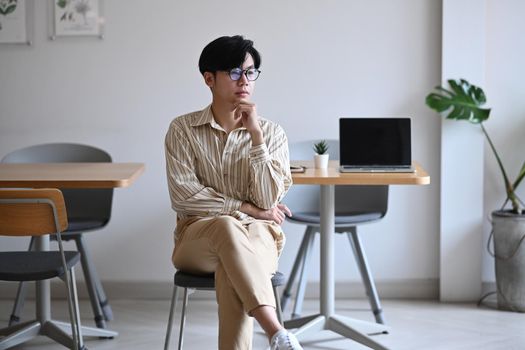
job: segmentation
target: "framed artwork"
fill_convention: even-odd
[[[31,45],[32,23],[29,17],[33,9],[30,5],[34,5],[31,0],[0,0],[0,44],[26,44]]]
[[[58,37],[94,37],[103,38],[104,19],[102,15],[102,0],[50,0],[51,8],[50,12],[52,17],[50,21],[51,25],[51,31],[50,36],[53,41]]]

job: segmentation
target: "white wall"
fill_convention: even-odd
[[[466,123],[442,118],[441,131],[440,236],[440,301],[467,301],[477,299],[481,293],[482,285],[482,242],[483,234],[482,223],[483,201],[483,136],[480,129]],[[442,70],[441,74],[443,86],[448,86],[447,79],[465,79],[476,85],[484,86],[485,82],[486,0],[443,0]]]
[[[396,1],[327,1],[301,0],[253,2],[237,1],[164,1],[105,0],[106,35],[104,40],[89,39],[47,40],[47,1],[35,1],[35,46],[0,46],[0,155],[31,144],[60,141],[87,143],[109,150],[115,161],[140,161],[146,163],[146,173],[129,189],[116,189],[112,221],[103,231],[87,235],[102,279],[116,281],[170,281],[173,270],[170,261],[175,218],[168,199],[164,170],[163,137],[172,117],[206,106],[210,97],[197,69],[197,60],[204,45],[218,36],[241,33],[254,40],[263,57],[262,72],[254,99],[261,114],[280,123],[286,130],[291,142],[315,138],[337,138],[338,116],[407,115],[413,118],[413,155],[432,176],[432,185],[422,187],[397,186],[391,189],[389,213],[382,222],[362,228],[363,239],[375,277],[379,280],[435,280],[438,276],[438,251],[439,117],[425,107],[424,97],[440,80],[441,1],[402,0]],[[340,281],[359,280],[346,238],[339,236],[336,245],[336,279]],[[300,240],[303,227],[286,224],[288,243],[281,261],[281,269],[288,273]],[[25,241],[1,238],[1,249],[25,248]],[[318,266],[312,266],[311,278],[318,281]]]
[[[492,108],[491,117],[485,124],[505,167],[511,181],[515,180],[519,171],[525,160],[525,86],[523,82],[525,75],[523,64],[525,60],[525,42],[522,37],[525,32],[525,24],[522,16],[525,11],[525,2],[518,0],[489,0],[487,9],[486,82],[487,105]],[[492,152],[487,144],[485,144],[484,215],[484,243],[488,238],[491,226],[488,219],[491,212],[501,207],[505,198],[505,191],[501,173]],[[484,244],[483,275],[483,281],[494,281],[494,260],[486,251]],[[522,183],[517,193],[525,201],[525,183]]]

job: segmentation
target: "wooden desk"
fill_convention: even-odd
[[[426,171],[416,162],[413,163],[416,170],[414,173],[339,173],[339,161],[335,160],[330,160],[328,169],[317,169],[313,168],[313,161],[291,161],[291,165],[300,165],[308,167],[304,173],[292,173],[293,181],[294,184],[339,185],[426,185],[430,183],[430,177]]]
[[[88,188],[113,188],[130,186],[144,171],[144,164],[140,163],[26,163],[22,164],[14,163],[0,163],[0,188]],[[48,280],[36,281],[36,297],[37,319],[40,323],[40,327],[31,334],[21,334],[22,338],[39,334],[47,336],[66,346],[71,346],[73,342],[70,336],[71,330],[69,323],[56,321],[51,319],[50,285]],[[86,336],[103,337],[116,337],[118,333],[110,330],[90,327],[82,327],[82,334]],[[49,235],[37,237],[36,241],[36,250],[44,251],[49,250]]]
[[[291,320],[285,322],[286,328],[298,328],[294,333],[301,340],[307,333],[325,330],[329,330],[356,341],[374,349],[388,349],[384,346],[371,338],[367,334],[387,333],[388,327],[381,324],[365,322],[335,314],[334,299],[334,242],[335,222],[334,185],[425,185],[430,183],[430,176],[418,163],[414,163],[416,169],[415,173],[339,173],[339,161],[330,161],[328,169],[313,169],[313,161],[292,161],[291,165],[300,165],[308,167],[304,173],[293,173],[292,176],[294,184],[320,185],[321,189],[320,194],[320,206],[321,256],[320,313],[313,315]]]
[[[107,188],[128,187],[144,172],[144,164],[140,163],[0,163],[0,187],[22,187],[41,188],[45,187],[56,188]]]

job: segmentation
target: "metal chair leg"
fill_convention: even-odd
[[[70,286],[72,294],[72,301],[75,320],[73,323],[76,328],[77,341],[78,345],[78,349],[82,350],[84,349],[81,324],[79,306],[78,299],[78,295],[77,291],[75,273],[73,266],[70,271],[70,277],[71,275],[70,282],[71,286]]]
[[[316,231],[310,226],[309,229],[305,235],[308,239],[306,247],[306,251],[303,257],[302,265],[301,269],[301,273],[297,290],[296,295],[293,311],[291,316],[293,320],[294,319],[300,317],[301,312],[303,303],[305,290],[308,277],[308,273],[309,261],[311,256],[311,252],[314,245],[315,239],[315,235]]]
[[[93,311],[95,324],[99,328],[105,329],[106,327],[105,318],[102,311],[99,300],[95,282],[98,279],[95,268],[93,264],[86,245],[82,234],[75,234],[74,238],[77,248],[81,255],[81,262],[87,288],[90,299],[91,306]]]
[[[110,321],[114,319],[112,309],[108,299],[106,295],[101,282],[99,278],[97,276],[94,281],[95,283],[95,287],[97,292],[99,303],[102,309],[103,314],[106,321]]]
[[[20,316],[22,312],[27,292],[28,282],[19,282],[16,296],[11,315],[9,321],[8,325],[11,326],[18,324],[21,321]],[[27,251],[32,251],[34,248],[34,242],[35,238],[31,237],[29,246]]]
[[[276,311],[278,320],[280,324],[284,326],[281,304],[277,287],[273,287],[273,289],[276,305]]]
[[[300,265],[304,259],[304,255],[306,251],[306,247],[308,242],[308,233],[310,228],[309,225],[306,229],[292,268],[291,272],[286,285],[283,291],[281,299],[281,310],[284,311],[286,307],[291,296],[292,287],[297,275]]]
[[[170,341],[173,322],[174,315],[174,311],[176,307],[176,303],[178,291],[178,288],[175,284],[174,287],[171,300],[169,317],[165,340],[164,349],[164,350],[168,350]]]
[[[68,270],[64,252],[63,244],[60,232],[57,232],[56,237],[59,247],[62,262],[62,266],[65,272],[61,278],[65,281],[67,293],[67,298],[69,315],[70,319],[72,336],[73,340],[73,350],[82,350],[81,342],[82,343],[80,334],[79,317],[78,302],[76,292],[76,284],[74,281],[75,276],[74,273],[74,267]]]
[[[357,232],[356,227],[347,234],[354,253],[354,254],[366,291],[376,322],[380,324],[385,324],[385,323],[379,298],[373,278],[368,264],[367,259]]]
[[[186,309],[188,301],[188,288],[184,288],[184,297],[181,315],[180,331],[179,336],[178,350],[182,350],[183,342],[183,336],[185,323],[186,313]]]

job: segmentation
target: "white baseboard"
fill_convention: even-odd
[[[399,299],[438,299],[439,284],[437,279],[400,279],[396,280],[376,280],[376,287],[380,298]],[[124,281],[102,281],[105,291],[109,299],[170,299],[173,288],[172,282]],[[362,282],[354,281],[337,282],[335,293],[336,299],[360,298],[366,298]],[[0,284],[0,299],[13,299],[16,294],[18,284],[13,282],[2,282]],[[64,285],[60,280],[53,280],[51,284],[52,288],[52,297],[57,299],[66,297]],[[304,296],[309,299],[319,299],[319,282],[309,282]],[[215,299],[215,293],[203,291],[196,291],[195,297],[203,299]],[[84,299],[89,298],[83,281],[78,283],[79,298]],[[30,283],[27,295],[29,299],[34,299],[34,283]]]

